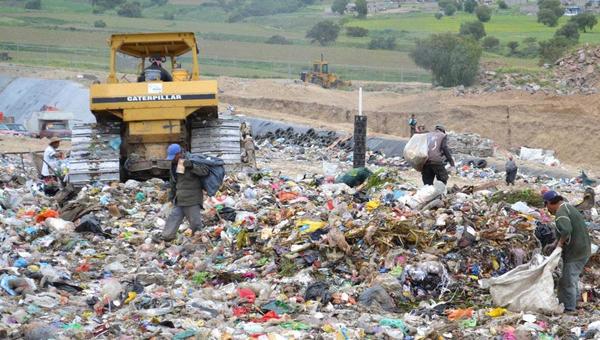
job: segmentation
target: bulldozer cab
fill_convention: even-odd
[[[317,73],[321,73],[328,74],[328,62],[324,61],[320,60],[322,61],[315,61],[313,65],[313,72]]]
[[[140,76],[144,76],[137,81],[164,80],[165,82],[164,73],[169,71],[163,71],[163,79],[157,79],[153,76],[156,72],[148,72],[144,75],[144,71],[155,67],[156,70],[161,70],[163,64],[169,61],[171,73],[166,81],[177,80],[199,80],[198,46],[194,34],[190,32],[179,32],[177,33],[155,33],[149,34],[145,33],[135,34],[115,34],[111,36],[109,43],[111,51],[110,58],[110,69],[107,83],[119,83],[116,74],[117,54],[119,53],[140,59],[138,69]],[[187,73],[187,70],[181,68],[181,64],[177,58],[186,54],[190,54],[192,66],[191,75]]]

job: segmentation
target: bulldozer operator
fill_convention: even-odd
[[[138,78],[138,82],[153,81],[158,80],[165,81],[169,82],[174,80],[171,75],[167,70],[162,67],[162,64],[166,62],[166,57],[162,56],[154,56],[149,58],[150,66],[146,67]]]

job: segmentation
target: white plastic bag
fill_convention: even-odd
[[[514,312],[519,312],[523,311],[532,312],[539,312],[562,313],[564,308],[559,302],[554,292],[554,284],[552,273],[559,263],[562,248],[558,247],[554,251],[549,257],[545,257],[539,254],[535,255],[530,262],[519,266],[501,276],[485,280],[480,280],[480,286],[483,288],[489,288],[494,304],[498,306],[505,306],[510,310]]]
[[[412,167],[418,171],[422,171],[423,167],[426,162],[428,158],[428,141],[427,134],[414,134],[408,142],[404,148],[403,154],[404,158]]]

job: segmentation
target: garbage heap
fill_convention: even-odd
[[[87,338],[124,339],[157,338],[186,339],[338,339],[495,338],[499,339],[593,337],[599,333],[600,257],[594,254],[582,278],[583,313],[579,316],[547,315],[537,311],[515,312],[493,304],[488,290],[480,288],[478,280],[499,276],[530,260],[547,238],[536,230],[552,220],[541,208],[538,191],[504,193],[474,180],[474,185],[447,189],[440,185],[421,187],[403,179],[412,173],[392,167],[372,167],[366,181],[355,181],[366,170],[358,169],[337,177],[308,174],[296,180],[268,172],[229,174],[219,194],[204,203],[205,230],[193,236],[185,222],[175,242],[154,244],[150,237],[162,230],[170,209],[165,181],[158,179],[84,187],[74,198],[47,198],[39,189],[34,178],[6,183],[0,193],[0,269],[0,336],[14,339]],[[598,217],[594,207],[590,208],[590,230],[596,245],[600,240]],[[2,175],[29,176],[3,167]],[[581,185],[568,184],[574,195]],[[272,155],[262,152],[263,162]]]

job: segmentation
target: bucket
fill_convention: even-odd
[[[161,72],[160,70],[152,69],[147,69],[143,72],[145,72],[145,81],[160,81],[161,79]]]

